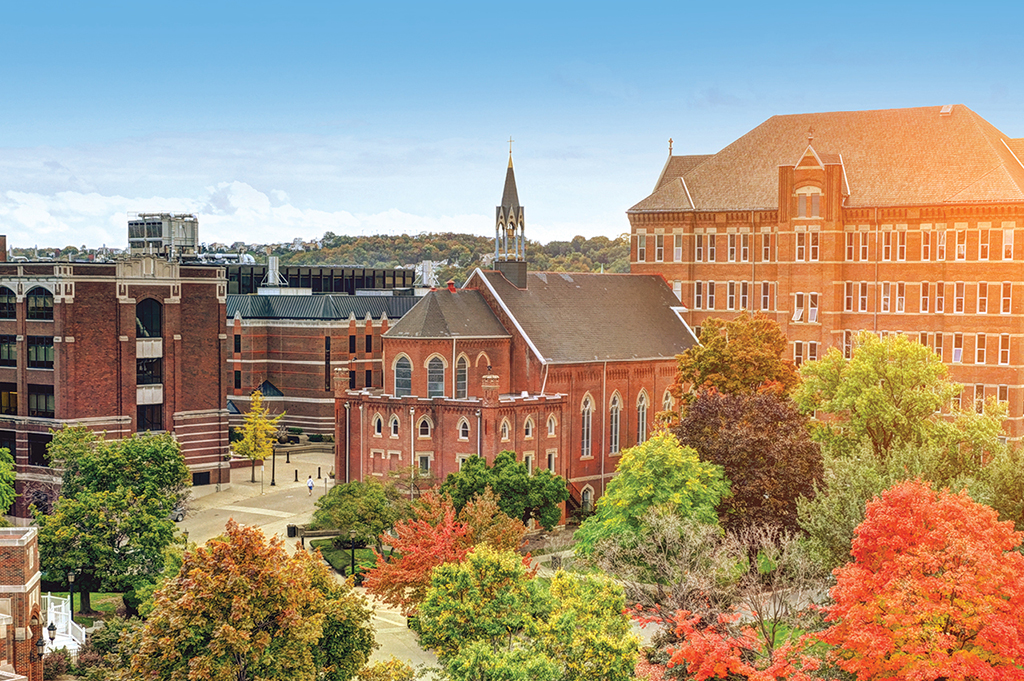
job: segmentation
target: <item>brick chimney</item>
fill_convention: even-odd
[[[336,397],[345,397],[349,386],[349,377],[350,369],[347,367],[342,367],[340,368],[335,368],[333,377],[334,383],[334,393]]]
[[[452,293],[456,293],[457,292],[455,284],[453,280],[449,280],[448,279],[447,284],[448,291]]]
[[[500,376],[492,374],[487,374],[482,377],[482,385],[484,406],[494,406],[498,404],[498,400],[500,381]]]

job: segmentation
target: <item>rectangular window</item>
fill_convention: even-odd
[[[734,234],[729,234],[727,237],[727,256],[728,262],[735,262],[737,257],[737,241],[738,235]]]
[[[1014,229],[1004,229],[1002,233],[1002,260],[1013,260],[1014,235]]]
[[[735,282],[729,281],[727,288],[727,310],[735,310],[736,295],[736,291]]]
[[[804,293],[796,293],[794,297],[794,310],[792,318],[793,323],[802,321],[804,309]]]
[[[234,380],[233,384],[235,390],[241,390],[242,386],[242,372],[236,369],[233,373]]]
[[[761,289],[761,310],[770,310],[770,282],[762,282]]]
[[[925,346],[923,347],[928,347],[928,334],[925,332],[920,332],[918,341],[920,345]]]
[[[934,340],[934,350],[941,362],[945,360],[943,358],[944,340],[942,332],[936,332]]]
[[[547,456],[548,464],[548,470],[554,472],[555,470],[555,452],[548,452]]]
[[[703,234],[695,234],[695,262],[702,262],[704,259],[704,245],[705,238]]]
[[[349,387],[348,385],[349,390],[355,390],[357,387],[357,383],[356,379],[357,375],[357,371],[351,370],[348,375],[349,383]]]
[[[794,344],[794,364],[798,367],[802,365],[803,359],[803,342],[797,340]]]
[[[855,260],[856,244],[856,233],[852,232],[847,232],[845,235],[845,242],[846,246],[845,253],[845,257],[846,261],[851,262]]]
[[[802,217],[807,217],[807,194],[798,194],[798,200],[797,217],[804,218]]]
[[[0,366],[4,366],[17,367],[17,337],[14,335],[0,335]]]
[[[1002,283],[1001,308],[1001,314],[1010,314],[1012,307],[1011,293],[1012,291],[1012,284],[1008,282]]]
[[[707,234],[708,247],[707,254],[708,258],[708,262],[716,262],[716,234]]]
[[[31,368],[44,368],[53,369],[54,353],[53,337],[37,336],[28,336],[28,366]]]
[[[882,252],[882,261],[890,261],[892,258],[892,231],[887,231],[882,234],[883,239]]]
[[[907,234],[905,231],[897,232],[897,261],[906,261],[906,242]]]
[[[946,230],[941,230],[936,232],[935,236],[936,238],[936,261],[944,261],[946,258],[946,241],[947,235]]]
[[[843,355],[845,359],[852,359],[853,337],[853,332],[848,330],[843,332]]]
[[[1000,404],[1006,404],[1008,401],[1008,385],[998,385],[998,395],[997,399]]]
[[[905,312],[905,283],[896,283],[896,305],[895,310],[897,313],[901,313]]]
[[[860,232],[860,261],[868,261],[869,257],[869,234],[866,232]]]
[[[979,243],[978,260],[989,260],[990,236],[990,229],[979,229]]]
[[[664,258],[664,234],[655,234],[655,262],[663,262]]]
[[[740,309],[745,310],[749,309],[749,283],[744,281],[740,285],[740,302],[739,300]]]
[[[954,313],[963,313],[965,310],[964,306],[965,288],[965,284],[962,282],[957,282],[954,286]]]
[[[966,260],[966,243],[967,233],[965,229],[956,230],[956,260],[961,261]]]
[[[986,364],[986,348],[987,343],[986,334],[976,334],[976,351],[975,364]]]
[[[920,313],[927,313],[929,310],[930,286],[928,282],[922,282],[920,288]]]
[[[674,280],[672,283],[673,294],[675,295],[678,300],[682,301],[682,280]]]
[[[17,383],[0,383],[0,413],[7,415],[17,415],[18,411],[18,406]],[[11,449],[12,454],[15,452]]]
[[[241,353],[241,334],[234,334],[234,353]]]
[[[811,262],[815,262],[819,261],[819,255],[820,233],[816,232],[811,232],[809,235],[809,259]]]
[[[715,281],[711,281],[707,283],[707,309],[711,310],[715,309]]]
[[[1007,334],[1002,334],[1000,338],[999,365],[1009,365],[1010,361],[1010,336]]]
[[[798,262],[803,262],[806,258],[806,252],[807,234],[803,232],[796,233],[796,253],[795,260]]]
[[[646,262],[646,246],[647,236],[644,232],[637,234],[637,262]]]
[[[931,245],[931,231],[925,230],[920,231],[921,237],[921,261],[930,261]]]
[[[854,310],[854,282],[845,282],[844,289],[844,311],[851,312]]]
[[[349,338],[349,348],[348,350],[349,354],[356,354],[356,335],[349,335],[348,340]]]
[[[153,385],[162,384],[162,358],[141,358],[136,360],[137,366],[137,370],[136,381],[137,385]]]
[[[808,295],[808,322],[815,323],[818,321],[818,294],[813,293]]]
[[[762,262],[771,262],[771,235],[767,233],[761,235],[762,253]]]
[[[818,342],[812,341],[808,343],[807,361],[816,361],[818,352]]]
[[[865,312],[868,310],[868,282],[860,282],[859,303],[859,312]]]
[[[811,194],[811,217],[820,217],[820,203],[821,195],[816,193]]]
[[[370,368],[364,371],[365,374],[364,379],[365,380],[364,387],[373,387],[373,372]]]
[[[682,262],[683,240],[683,234],[677,233],[673,235],[674,248],[673,250],[674,262]]]
[[[703,282],[697,281],[694,284],[694,309],[702,309],[703,305]]]
[[[961,363],[963,356],[963,335],[960,333],[955,333],[953,343],[953,354],[952,363]]]
[[[366,335],[365,338],[364,345],[365,353],[371,354],[373,351],[373,335]]]
[[[891,291],[889,282],[885,282],[881,284],[882,289],[881,296],[881,312],[886,313],[890,311],[890,297]]]
[[[977,314],[987,314],[988,292],[987,283],[983,282],[979,282],[977,286]]]
[[[37,385],[29,384],[28,388],[29,392],[29,403],[28,408],[29,416],[33,416],[47,418],[54,418],[55,410],[54,390],[53,386]]]
[[[976,384],[974,392],[975,394],[974,404],[976,413],[982,414],[984,410],[984,384]]]
[[[944,313],[944,296],[945,284],[942,282],[937,282],[935,296],[935,313]]]
[[[740,234],[740,262],[750,262],[750,234]]]

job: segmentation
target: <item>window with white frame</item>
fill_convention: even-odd
[[[727,283],[727,310],[735,310],[736,294],[736,287],[735,282],[731,281]]]
[[[1000,334],[999,365],[1009,365],[1010,357],[1010,338],[1009,334]]]
[[[383,418],[379,415],[377,415],[374,420],[374,435],[378,437],[382,436],[383,432]]]
[[[869,232],[859,232],[859,239],[860,261],[869,261]]]
[[[882,235],[882,261],[891,261],[892,257],[892,239],[893,233],[890,231],[885,231]]]
[[[677,300],[682,301],[682,280],[674,280],[672,283],[672,287],[673,293],[677,299]]]
[[[592,423],[593,403],[588,395],[583,402],[581,412],[581,457],[588,457],[592,456]]]
[[[716,262],[716,249],[717,243],[716,234],[707,234],[707,258],[708,262]]]
[[[967,233],[966,229],[956,230],[956,254],[955,259],[958,261],[966,260],[967,238]]]
[[[456,367],[456,399],[466,399],[468,394],[468,361],[466,357],[460,357],[457,362]]]
[[[812,293],[808,295],[808,323],[818,323],[818,294]]]
[[[806,260],[807,240],[807,234],[804,232],[799,232],[795,234],[796,239],[795,260],[798,262],[802,262]]]
[[[794,362],[795,366],[800,367],[803,362],[803,357],[804,345],[802,341],[794,341]]]
[[[508,441],[510,438],[510,425],[507,420],[503,420],[500,427],[500,437],[502,441]]]
[[[844,311],[851,312],[854,310],[854,306],[855,290],[853,282],[845,282],[844,287]]]
[[[646,233],[637,233],[637,262],[646,262],[646,249],[647,237]]]
[[[974,404],[976,413],[981,414],[984,410],[984,384],[975,384],[975,389],[974,391],[975,395]]]
[[[856,246],[856,232],[846,232],[845,237],[845,257],[846,261],[851,262],[855,260]]]
[[[705,235],[701,234],[695,234],[695,262],[701,262],[704,260],[705,248]]]
[[[762,255],[762,262],[771,262],[771,233],[762,233],[761,237]]]
[[[919,311],[922,313],[928,313],[929,309],[930,295],[930,286],[928,282],[922,282],[920,286],[920,304]]]
[[[895,312],[901,313],[905,312],[905,283],[900,282],[896,284],[896,299]]]
[[[528,475],[532,475],[533,469],[532,467],[533,463],[533,459],[532,455],[528,454],[524,454],[523,459],[523,463],[527,471]]]
[[[418,431],[419,437],[425,438],[429,438],[431,434],[431,425],[429,420],[425,417],[419,421]]]
[[[655,262],[660,262],[664,261],[664,234],[655,234]]]
[[[929,347],[928,340],[928,334],[925,332],[919,332],[919,336],[918,340],[919,344],[926,348]]]
[[[647,440],[647,431],[648,401],[647,392],[641,392],[638,398],[637,405],[637,445]]]
[[[707,284],[707,304],[706,309],[711,310],[715,310],[715,293],[716,283],[713,281],[709,281]]]
[[[997,401],[1001,404],[1006,404],[1008,401],[1008,385],[998,385]]]
[[[1012,309],[1012,302],[1011,298],[1012,290],[1012,285],[1009,281],[1002,284],[1001,303],[1001,314],[1010,314]]]
[[[931,240],[932,234],[930,230],[921,230],[921,255],[920,257],[921,261],[929,261],[931,256]]]
[[[1014,238],[1014,229],[1004,229],[1002,232],[1002,260],[1013,260]]]
[[[547,431],[548,437],[554,437],[556,434],[557,421],[554,415],[550,415],[547,421]]]
[[[988,284],[985,282],[979,282],[977,285],[977,303],[976,308],[978,314],[987,314],[988,292]]]
[[[769,282],[762,282],[761,287],[761,310],[771,310],[770,305],[771,299],[770,295],[771,289]]]
[[[905,231],[899,231],[896,233],[897,245],[897,261],[906,261],[906,256],[907,234]]]
[[[395,364],[395,375],[394,379],[395,389],[395,396],[399,397],[411,395],[411,381],[412,365],[410,360],[405,357],[400,357]]]
[[[963,355],[963,334],[955,332],[953,340],[953,352],[952,363],[962,363]]]
[[[735,262],[737,257],[737,246],[738,234],[727,234],[727,258],[728,262]]]
[[[881,296],[881,313],[890,312],[891,286],[889,282],[885,282],[881,284],[882,289]]]
[[[797,218],[813,218],[820,217],[820,210],[821,194],[819,189],[815,187],[802,187],[796,191],[797,195]]]
[[[609,412],[609,453],[616,454],[620,451],[620,428],[621,402],[617,394],[612,396]]]
[[[807,361],[816,361],[818,358],[818,341],[809,341],[808,344],[808,348]]]
[[[798,322],[802,321],[804,310],[804,293],[796,293],[794,296],[794,304],[792,320],[794,322]]]
[[[553,451],[549,451],[547,454],[547,469],[552,472],[556,471],[555,470],[556,453]]]
[[[534,426],[532,418],[528,417],[524,423],[524,439],[532,439],[533,437]]]
[[[843,331],[843,355],[845,359],[852,359],[853,339],[853,332],[849,330]]]
[[[683,233],[675,233],[673,236],[673,260],[676,262],[682,262],[683,240]]]
[[[990,230],[987,228],[979,228],[979,240],[978,259],[983,261],[989,259],[990,239]]]
[[[400,424],[398,417],[393,415],[390,420],[390,429],[391,437],[398,437]]]
[[[987,341],[986,334],[980,333],[976,335],[976,351],[975,364],[986,364],[986,357]]]
[[[441,397],[445,396],[445,369],[443,360],[438,357],[434,357],[428,363],[427,369],[428,389],[428,397]]]
[[[694,284],[694,309],[702,309],[703,305],[703,282],[695,281]]]
[[[868,310],[868,282],[860,282],[859,287],[859,312],[865,312]]]
[[[963,313],[965,310],[964,302],[965,292],[965,282],[957,282],[954,286],[954,313]]]
[[[740,295],[739,306],[741,310],[749,310],[749,282],[744,281],[740,283]]]
[[[944,361],[944,335],[940,332],[936,332],[934,339],[934,350],[940,361]]]
[[[746,233],[740,234],[740,262],[750,262],[750,235]]]
[[[809,261],[814,262],[819,261],[819,254],[820,236],[819,232],[813,231],[808,234],[809,248]]]
[[[935,293],[935,308],[934,306],[935,313],[944,313],[945,286],[944,282],[936,282]]]
[[[458,432],[458,436],[460,440],[468,440],[470,436],[470,426],[468,420],[463,418],[459,423]]]
[[[666,390],[663,396],[662,407],[662,411],[670,412],[674,410],[674,399],[670,391]]]
[[[944,261],[946,258],[946,246],[947,234],[945,229],[935,232],[936,248],[936,261]]]

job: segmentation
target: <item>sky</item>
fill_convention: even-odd
[[[404,2],[190,2],[73,2],[0,0],[0,229],[13,247],[126,246],[129,212],[197,212],[201,241],[265,243],[318,238],[325,233],[360,235],[456,231],[492,236],[508,159],[510,137],[528,237],[542,242],[629,232],[625,210],[649,194],[666,158],[670,136],[677,154],[714,153],[775,114],[965,104],[1011,137],[1024,137],[1024,55],[1011,27],[1022,25],[1024,3],[744,3]]]

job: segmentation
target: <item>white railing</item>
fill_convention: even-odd
[[[56,626],[56,636],[70,638],[79,645],[84,645],[86,640],[86,634],[84,629],[72,620],[70,612],[70,599],[66,597],[54,596],[48,593],[42,596],[41,608],[44,614],[44,628],[49,626],[51,622]]]

